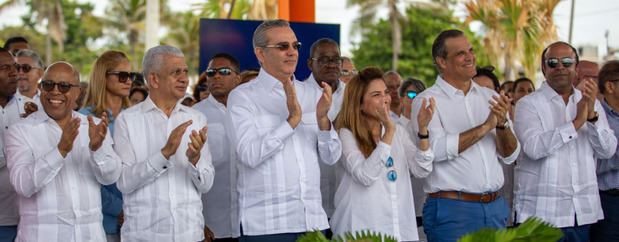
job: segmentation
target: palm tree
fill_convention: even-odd
[[[254,20],[275,19],[277,16],[277,0],[252,0],[254,1],[246,0],[208,0],[203,3],[193,5],[195,10],[199,11],[199,17],[214,18],[237,19],[249,19]]]
[[[134,70],[138,70],[137,60],[139,59],[136,55],[136,50],[140,42],[143,42],[142,36],[145,28],[144,20],[146,15],[146,0],[111,0],[109,7],[105,11],[107,18],[105,25],[117,30],[121,33],[125,33],[129,46],[128,46],[131,57],[131,68]]]
[[[26,2],[30,8],[30,12],[36,16],[36,22],[37,24],[46,26],[47,33],[46,38],[46,60],[47,64],[50,64],[52,59],[52,38],[56,43],[60,51],[62,52],[64,47],[64,43],[66,36],[64,20],[64,16],[62,12],[62,7],[61,0],[30,0]],[[24,2],[24,0],[8,0],[0,5],[0,12],[4,11],[10,7]]]
[[[560,0],[469,0],[465,5],[469,13],[466,20],[465,25],[473,21],[480,21],[485,30],[484,43],[492,60],[498,64],[502,58],[504,69],[504,79],[512,78],[512,70],[519,62],[523,67],[526,76],[533,77],[539,65],[538,59],[545,45],[556,39],[556,28],[552,19],[552,13]]]

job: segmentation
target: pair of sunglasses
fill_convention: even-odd
[[[397,174],[395,170],[393,169],[387,173],[387,177],[389,181],[395,182],[397,179]],[[392,168],[394,164],[393,161],[393,160],[390,156],[384,165],[388,168]]]
[[[407,91],[407,95],[410,99],[414,99],[417,95],[417,92],[413,91]]]
[[[550,58],[546,60],[546,64],[551,68],[555,68],[558,66],[559,62],[566,68],[570,66],[575,63],[575,59],[567,57],[559,59],[560,58]]]
[[[358,70],[354,69],[350,71],[346,70],[342,70],[341,73],[341,75],[347,76],[350,75],[356,75],[358,74]]]
[[[58,82],[57,83],[51,80],[44,80],[42,81],[41,82],[41,86],[44,91],[49,92],[53,91],[54,87],[54,86],[58,86],[58,90],[62,93],[66,93],[73,87],[77,87],[81,86],[77,84],[72,84],[66,81]]]
[[[105,73],[107,74],[105,75],[117,75],[120,83],[124,83],[128,81],[129,80],[134,81],[136,77],[136,73],[134,72],[115,72],[109,71]]]
[[[225,76],[232,74],[233,70],[231,68],[225,67],[224,68],[212,69],[207,69],[206,71],[206,75],[209,77],[213,77],[218,73],[221,75],[227,75]]]
[[[291,45],[294,48],[292,49],[298,50],[302,46],[301,42],[297,41],[296,41],[292,43],[286,42],[281,42],[276,44],[270,45],[265,45],[261,47],[266,48],[277,48],[281,51],[285,51],[289,49]]]
[[[33,69],[42,69],[38,67],[34,67],[28,64],[15,64],[16,71],[19,72],[21,69],[23,72],[24,73],[28,73]]]
[[[342,64],[343,60],[341,57],[319,57],[317,58],[315,57],[310,59],[318,62],[318,64],[322,65],[326,65],[330,63],[334,63],[339,66],[340,65]]]

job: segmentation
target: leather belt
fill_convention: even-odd
[[[442,191],[428,194],[428,197],[433,198],[438,198],[451,199],[469,201],[477,202],[486,203],[492,202],[499,198],[498,192],[478,194],[474,194],[462,192],[452,191]]]
[[[619,189],[614,188],[616,189],[604,190],[600,190],[600,194],[601,193],[613,196],[619,196]]]

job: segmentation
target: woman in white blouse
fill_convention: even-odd
[[[418,177],[426,177],[432,170],[432,161],[434,157],[429,147],[427,126],[434,112],[434,99],[423,100],[423,108],[417,118],[420,127],[418,149],[404,127],[394,123],[389,117],[390,95],[382,77],[384,72],[372,66],[364,69],[347,84],[342,108],[334,125],[339,132],[343,148],[343,154],[336,168],[337,188],[335,195],[335,211],[331,221],[331,226],[335,236],[350,232],[368,230],[392,236],[401,241],[412,241],[418,239],[413,197],[409,172]]]

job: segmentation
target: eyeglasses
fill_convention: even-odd
[[[15,64],[16,71],[19,72],[21,69],[23,72],[24,73],[28,73],[33,69],[40,69],[42,68],[32,66],[28,64]]]
[[[228,75],[232,74],[233,70],[231,68],[223,67],[225,68],[213,69],[207,69],[206,71],[206,75],[209,77],[214,77],[218,71],[220,75]]]
[[[17,64],[6,64],[4,65],[0,65],[0,71],[10,70],[12,68],[17,68]]]
[[[59,82],[55,82],[51,80],[42,80],[41,83],[42,89],[47,92],[49,92],[53,91],[54,87],[54,86],[58,85],[58,89],[62,94],[67,93],[71,88],[72,87],[79,87],[80,85],[70,83],[65,81]]]
[[[560,58],[550,58],[546,60],[546,64],[551,68],[554,68],[558,66],[559,62],[566,68],[570,66],[575,63],[575,59],[567,57],[559,59]]]
[[[354,69],[352,71],[344,70],[341,71],[341,75],[347,76],[350,75],[356,75],[358,74],[358,70]]]
[[[281,51],[285,51],[288,50],[291,45],[296,50],[298,50],[302,46],[301,42],[297,41],[296,41],[292,43],[292,44],[288,42],[281,42],[276,44],[270,45],[265,45],[261,47],[266,48],[277,48]]]
[[[196,91],[201,92],[205,91],[207,90],[207,86],[203,85],[198,85],[196,89]]]
[[[388,180],[395,182],[397,179],[397,174],[395,170],[393,169],[387,173],[387,176]],[[392,168],[394,164],[393,161],[393,160],[390,156],[384,165],[388,168]]]
[[[313,60],[318,62],[318,64],[322,65],[326,65],[330,63],[334,63],[339,66],[341,66],[343,61],[344,60],[340,57],[328,57],[324,56],[326,57],[310,58]]]
[[[410,99],[414,99],[417,95],[417,92],[413,91],[407,91],[407,95]]]
[[[135,80],[136,74],[135,72],[115,72],[109,71],[105,73],[107,74],[105,75],[117,75],[120,83],[124,83],[128,81],[130,79],[131,81]]]

